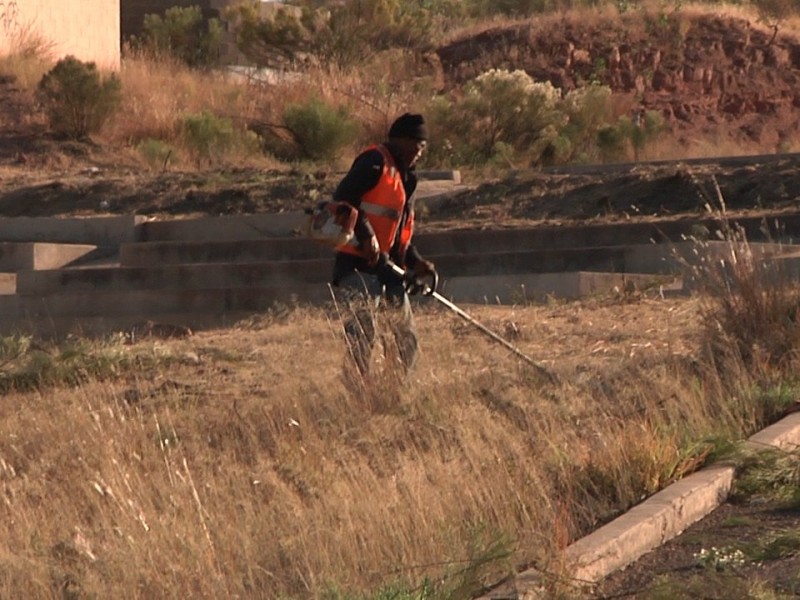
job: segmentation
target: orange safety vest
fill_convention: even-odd
[[[384,166],[377,185],[364,195],[359,208],[364,212],[375,233],[381,252],[389,253],[396,238],[406,203],[406,197],[400,173],[390,152],[382,145],[375,145],[366,150],[379,150],[384,158]],[[403,259],[411,239],[413,231],[414,214],[412,209],[400,232],[399,239],[400,258]],[[354,238],[347,244],[337,247],[337,251],[353,254],[359,256],[364,256],[364,251],[359,248],[359,241]]]

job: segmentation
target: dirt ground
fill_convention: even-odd
[[[753,561],[747,560],[742,564],[702,564],[701,551],[715,548],[730,557],[735,550],[764,545],[786,536],[796,536],[800,530],[800,511],[789,509],[775,501],[756,501],[737,503],[728,502],[680,535],[625,569],[612,574],[600,584],[591,598],[694,598],[732,600],[760,597],[767,598],[800,598],[800,552],[795,544],[787,544],[784,558]],[[760,587],[765,591],[763,596],[754,595]]]

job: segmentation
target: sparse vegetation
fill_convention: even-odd
[[[103,78],[94,63],[83,63],[70,55],[58,62],[39,82],[37,96],[47,115],[51,129],[58,134],[77,139],[83,138],[98,131],[119,105],[121,84],[115,73]]]
[[[219,21],[204,20],[198,7],[168,9],[164,16],[149,15],[142,39],[128,46],[120,75],[122,101],[117,110],[95,107],[90,112],[112,112],[102,128],[102,119],[91,119],[88,127],[98,129],[104,144],[136,148],[143,139],[157,139],[177,150],[170,159],[174,167],[197,165],[197,152],[184,146],[182,122],[186,114],[206,113],[220,120],[232,119],[236,130],[249,129],[263,138],[267,131],[287,130],[285,118],[313,96],[320,106],[345,107],[352,122],[360,124],[342,142],[351,153],[374,139],[394,115],[409,109],[425,111],[442,143],[432,144],[426,159],[430,167],[449,166],[467,169],[493,163],[504,166],[544,165],[603,160],[635,160],[675,155],[677,141],[660,112],[637,107],[642,85],[650,86],[658,65],[642,65],[636,98],[614,98],[603,91],[618,74],[618,60],[606,55],[609,49],[575,51],[574,83],[553,89],[559,103],[536,115],[530,112],[535,103],[527,102],[526,115],[499,114],[505,103],[521,109],[518,98],[508,104],[497,87],[498,70],[485,69],[461,84],[451,80],[444,88],[430,51],[462,35],[494,25],[499,15],[519,17],[555,9],[559,3],[527,2],[490,3],[438,1],[425,3],[379,2],[342,3],[320,10],[318,3],[300,2],[265,13],[246,1],[225,14],[244,54],[258,66],[267,66],[272,71],[251,71],[246,81],[217,69],[208,69],[220,54],[223,34]],[[677,5],[653,9],[638,5],[636,10],[578,7],[563,16],[562,27],[574,19],[602,19],[606,28],[629,27],[620,20],[635,18],[663,35],[677,37],[680,47],[689,30],[690,9]],[[263,144],[262,162],[305,160],[315,162],[330,160],[330,153],[283,145],[281,136],[273,143]],[[235,163],[245,154],[241,144],[223,144],[214,151],[221,163]],[[20,52],[46,61],[48,46],[29,35]],[[6,58],[9,69],[30,86],[30,59]],[[499,64],[507,65],[516,51],[509,47],[490,48]],[[694,153],[705,143],[717,150],[721,144],[716,140],[692,139]],[[790,150],[790,139],[780,139],[775,143]],[[323,122],[313,137],[325,139]],[[64,126],[54,123],[53,128],[64,133]],[[536,81],[535,86],[552,85],[546,81]],[[99,98],[110,95],[111,85]]]
[[[659,489],[709,462],[780,413],[797,390],[797,288],[770,272],[735,231],[726,241],[725,261],[693,266],[704,286],[698,299],[639,298],[638,317],[650,309],[648,323],[612,319],[606,310],[632,298],[594,298],[584,303],[475,308],[475,316],[496,330],[514,332],[514,342],[558,371],[564,383],[544,388],[522,363],[472,338],[469,328],[426,306],[418,310],[424,359],[407,384],[353,391],[341,379],[343,344],[336,319],[325,310],[296,307],[181,340],[74,339],[47,346],[22,337],[0,339],[0,597],[108,597],[263,597],[350,600],[456,600],[472,597],[516,569],[536,565],[550,598],[567,593],[561,553],[568,544]],[[387,65],[419,47],[415,38],[400,50],[358,55],[363,71],[350,70],[343,50],[327,65],[304,64],[304,80],[286,78],[269,85],[231,80],[218,71],[193,71],[175,57],[127,56],[121,74],[123,107],[101,131],[107,143],[130,144],[152,168],[225,163],[261,147],[265,131],[289,131],[300,152],[278,157],[333,162],[348,146],[372,141],[403,106],[418,106],[428,114],[440,148],[432,147],[431,164],[486,166],[590,161],[612,149],[617,160],[642,151],[661,127],[654,114],[637,126],[612,103],[608,88],[596,82],[567,93],[512,71],[485,72],[448,94],[433,93],[432,76],[395,80]],[[424,16],[423,3],[362,3],[374,12],[355,16],[360,37],[399,40],[412,20]],[[740,582],[717,570],[722,554],[716,553],[710,581],[690,578],[683,590],[734,589]],[[797,552],[796,538],[787,536],[763,544],[763,558]],[[549,5],[541,2],[497,2],[504,14],[527,14]],[[490,2],[431,3],[476,15],[492,11]],[[375,358],[377,373],[394,373],[390,354]],[[675,597],[676,587],[664,584],[652,597]],[[346,101],[357,122],[361,129],[336,108]],[[374,14],[388,23],[388,29],[370,30]],[[796,487],[796,468],[779,486]],[[605,74],[608,64],[592,63],[596,77]]]

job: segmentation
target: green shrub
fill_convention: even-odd
[[[536,82],[522,70],[512,72],[493,69],[482,74],[465,85],[463,95],[453,96],[452,100],[438,100],[429,107],[435,120],[446,129],[446,147],[451,162],[463,164],[483,164],[501,161],[507,164],[523,158],[536,163],[558,137],[558,130],[564,125],[565,117],[560,108],[560,91],[548,82]]]
[[[165,169],[171,157],[173,156],[174,150],[169,144],[161,140],[150,138],[146,138],[137,145],[137,149],[149,166],[153,168],[161,169]]]
[[[94,62],[84,63],[70,55],[61,60],[48,72],[43,76],[38,85],[37,98],[46,112],[51,130],[58,134],[77,139],[83,138],[98,131],[121,102],[121,82],[115,74],[102,79]]]
[[[197,114],[189,114],[184,116],[180,125],[181,137],[186,147],[195,160],[208,162],[223,154],[233,146],[235,139],[235,132],[230,119],[217,116],[206,110],[204,110]]]
[[[604,125],[597,130],[596,136],[596,140],[603,162],[609,162],[619,160],[625,157],[626,149],[626,138],[625,133],[622,128],[617,125]]]
[[[562,139],[557,142],[560,146],[555,162],[568,162],[576,160],[580,162],[587,162],[594,158],[597,150],[596,142],[598,131],[612,120],[611,90],[608,86],[593,84],[569,91],[562,102],[562,108],[567,116],[566,123],[560,132]]]
[[[357,132],[357,126],[350,116],[345,107],[334,108],[319,98],[313,98],[304,103],[287,105],[283,114],[283,122],[290,133],[296,145],[299,154],[298,158],[313,160],[332,160],[341,149],[354,142]]]
[[[206,67],[218,63],[222,47],[224,30],[218,19],[205,19],[199,6],[184,7],[174,7],[167,9],[163,18],[156,14],[144,15],[144,47],[158,55],[169,55],[193,67]]]

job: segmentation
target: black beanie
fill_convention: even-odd
[[[405,113],[396,119],[391,126],[388,136],[390,138],[408,138],[418,140],[427,140],[428,134],[426,125],[423,116],[419,114]]]

